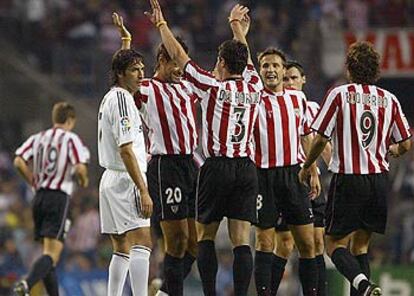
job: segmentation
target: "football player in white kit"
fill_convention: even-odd
[[[144,66],[142,56],[134,50],[120,50],[114,56],[112,62],[112,87],[101,102],[98,117],[98,148],[99,164],[106,169],[102,176],[99,189],[100,201],[101,233],[110,235],[113,248],[113,255],[109,267],[108,295],[115,296],[121,295],[128,270],[130,275],[132,292],[134,296],[148,296],[148,285],[149,259],[152,245],[150,234],[150,218],[153,205],[148,190],[145,175],[147,166],[145,145],[141,119],[132,96],[138,89],[144,74]]]

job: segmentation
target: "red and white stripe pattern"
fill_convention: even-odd
[[[402,111],[399,101],[392,93],[373,85],[347,84],[335,88],[328,92],[320,110],[311,127],[328,138],[332,137],[333,155],[330,166],[330,170],[335,173],[352,174],[368,174],[381,173],[389,170],[387,155],[390,144],[406,140],[411,136],[408,123]]]
[[[222,81],[217,80],[208,72],[202,69],[191,60],[186,66],[184,77],[191,84],[201,101],[202,115],[202,142],[203,152],[206,157],[222,156],[231,158],[246,157],[252,153],[251,148],[251,141],[253,128],[253,124],[257,116],[257,108],[260,98],[261,82],[258,75],[253,66],[249,65],[245,71],[249,71],[246,78],[234,79]]]
[[[74,183],[72,173],[72,167],[77,164],[89,162],[90,155],[89,150],[85,147],[80,139],[75,133],[58,128],[52,128],[30,136],[16,151],[16,155],[21,157],[26,161],[33,160],[34,189],[38,190],[41,188],[55,190],[60,190],[69,195],[73,192]]]
[[[318,112],[320,108],[319,104],[318,103],[314,101],[309,101],[308,99],[307,104],[307,116],[309,125],[312,123]]]
[[[192,154],[197,145],[196,112],[196,105],[197,97],[190,89],[187,82],[183,81],[179,83],[167,83],[155,78],[144,80],[141,85],[140,91],[135,97],[135,101],[138,109],[143,110],[145,107],[145,113],[144,120],[149,129],[150,154],[154,155],[177,154]]]
[[[295,165],[304,162],[305,156],[301,143],[300,137],[309,134],[310,132],[307,114],[307,103],[305,94],[301,91],[286,89],[281,92],[275,93],[266,89],[262,93],[262,101],[259,107],[259,115],[254,127],[254,135],[255,153],[254,160],[257,167],[262,168],[282,167]]]

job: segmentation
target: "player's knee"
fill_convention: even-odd
[[[188,245],[188,233],[184,232],[179,232],[177,233],[166,241],[166,252],[172,256],[181,258],[182,257],[183,257],[187,249]]]
[[[293,237],[289,235],[290,236],[284,236],[278,239],[276,249],[276,254],[281,257],[284,258],[288,258],[292,252],[294,248],[294,242]]]
[[[313,237],[309,237],[309,238],[302,239],[297,241],[296,243],[299,253],[302,258],[311,258],[315,256],[315,243]]]
[[[350,246],[350,251],[352,255],[357,256],[362,254],[366,254],[368,251],[368,245],[364,243],[364,244],[357,242],[352,242]]]
[[[274,246],[273,239],[266,236],[259,236],[257,237],[256,246],[256,250],[263,252],[272,252],[274,248]]]
[[[323,254],[325,246],[323,237],[315,237],[315,251],[316,255],[320,255]]]
[[[241,232],[236,232],[230,233],[230,239],[232,243],[233,247],[235,247],[245,245],[249,245],[250,241],[249,233],[247,233],[244,231],[239,231]]]
[[[196,257],[198,248],[197,245],[197,241],[196,237],[189,237],[187,245],[187,252]]]

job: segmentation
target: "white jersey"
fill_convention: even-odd
[[[33,187],[37,190],[41,189],[60,190],[69,195],[73,192],[74,186],[73,171],[73,167],[80,163],[88,163],[90,156],[89,150],[84,145],[80,139],[75,133],[59,128],[50,128],[50,129],[42,131],[29,137],[16,151],[16,155],[21,157],[26,161],[33,160]]]
[[[147,168],[145,144],[142,124],[138,109],[136,107],[132,95],[125,89],[118,87],[113,87],[104,97],[100,105],[98,117],[98,149],[99,165],[107,169],[122,171],[127,171],[121,157],[119,147],[128,143],[132,143],[132,148],[139,165],[141,172],[145,173]]]

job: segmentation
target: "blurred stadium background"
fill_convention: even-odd
[[[68,236],[65,252],[58,268],[63,295],[106,295],[106,271],[111,255],[109,239],[99,234],[97,185],[101,172],[96,163],[96,115],[99,100],[107,90],[111,56],[121,46],[118,33],[111,23],[111,12],[120,12],[133,36],[134,47],[145,54],[146,76],[153,75],[154,49],[160,40],[142,12],[149,8],[146,0],[0,0],[0,282],[0,295],[8,295],[12,283],[22,275],[30,264],[40,253],[39,246],[33,243],[30,201],[34,195],[16,174],[12,166],[13,151],[28,135],[50,125],[50,112],[52,104],[59,100],[68,100],[76,106],[78,114],[77,131],[91,149],[92,159],[90,166],[91,184],[88,190],[77,191],[72,200],[73,226]],[[309,99],[319,101],[330,86],[344,82],[343,63],[347,45],[357,39],[367,39],[374,43],[382,56],[382,78],[378,83],[398,95],[410,123],[414,127],[414,0],[349,0],[345,1],[325,0],[253,0],[243,2],[250,7],[253,21],[249,41],[254,53],[271,45],[281,47],[292,58],[304,63],[308,81],[305,91]],[[385,295],[414,296],[414,150],[400,161],[393,162],[391,174],[392,184],[389,194],[389,221],[387,235],[376,239],[371,248],[371,257],[375,278],[383,288]],[[231,37],[226,18],[235,0],[163,0],[162,4],[169,22],[177,34],[183,36],[190,46],[190,55],[205,68],[212,68],[216,57],[216,47],[223,40]],[[232,254],[229,242],[220,234],[217,245],[220,262],[218,284],[220,296],[232,296]],[[295,273],[296,263],[292,260],[279,295],[300,296]],[[333,271],[329,271],[329,295],[348,295],[343,280]],[[196,267],[186,283],[186,295],[201,295]],[[159,277],[162,254],[155,250],[151,267],[151,278]],[[325,184],[330,176],[325,173]],[[36,295],[42,295],[40,286]]]

